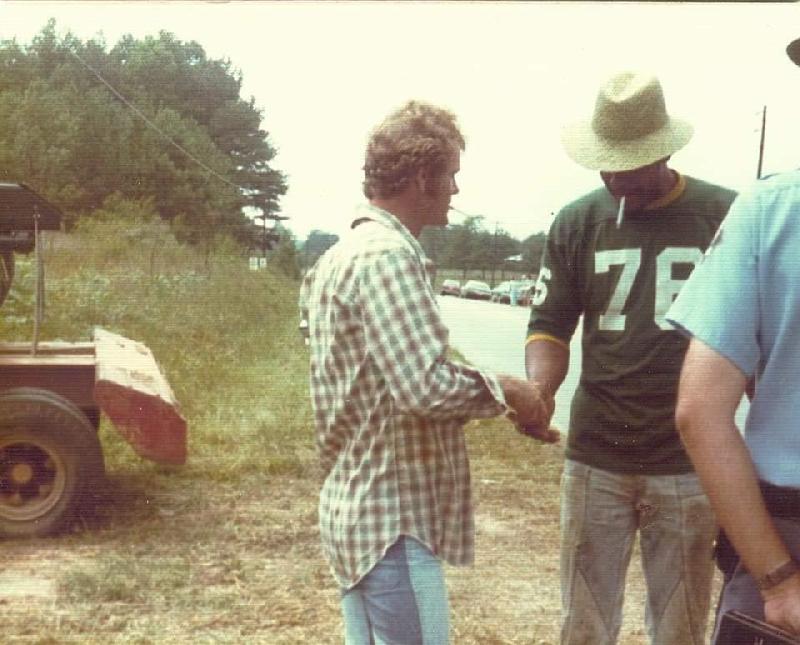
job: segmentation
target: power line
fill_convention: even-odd
[[[93,74],[121,101],[135,113],[150,127],[192,161],[220,180],[234,188],[250,195],[263,195],[261,191],[252,192],[251,189],[247,189],[231,181],[196,157],[174,140],[117,90],[96,70],[92,67],[73,51],[68,49],[68,52],[82,65]]]

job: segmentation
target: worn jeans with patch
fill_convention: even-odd
[[[403,536],[388,550],[385,555],[356,586],[342,593],[341,603],[346,633],[346,645],[447,645],[449,637],[449,606],[442,563],[427,547],[414,538]]]
[[[710,505],[695,474],[652,476],[612,473],[567,459],[562,477],[561,537],[562,645],[603,645],[616,643],[621,625],[626,575],[637,530],[639,534],[643,569],[647,587],[647,598],[645,614],[647,632],[652,645],[701,645],[704,641],[713,572],[712,555],[716,526]]]

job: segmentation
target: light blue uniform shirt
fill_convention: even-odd
[[[745,374],[757,377],[757,390],[746,420],[744,435],[760,478],[778,485],[800,487],[800,171],[793,171],[759,182],[736,199],[703,261],[695,270],[668,312],[666,319],[679,329],[696,338],[730,360]]]

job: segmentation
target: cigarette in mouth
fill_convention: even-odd
[[[619,203],[619,208],[616,221],[616,228],[620,228],[623,220],[625,204],[625,196],[622,196]]]

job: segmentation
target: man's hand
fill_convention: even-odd
[[[500,376],[499,380],[504,392],[507,404],[513,409],[509,417],[517,426],[521,433],[547,443],[559,442],[560,434],[556,429],[550,427],[550,422],[555,406],[554,396],[542,388],[535,382],[508,376]]]
[[[522,426],[518,425],[517,430],[525,436],[547,443],[559,443],[561,436],[560,432],[556,427],[552,426],[547,427],[531,425]]]
[[[795,635],[800,635],[800,574],[795,574],[779,585],[763,593],[765,603],[764,607],[766,622],[770,623]]]

